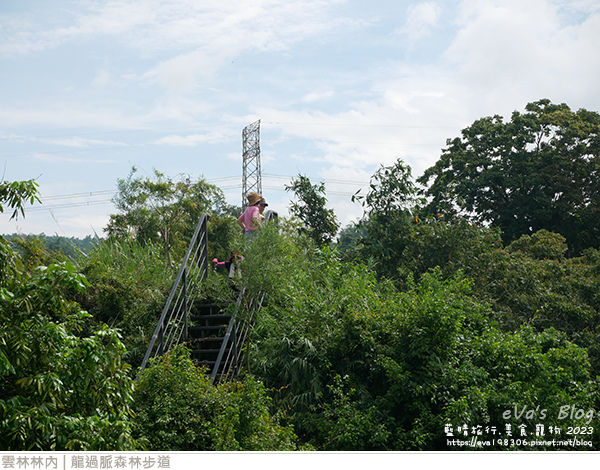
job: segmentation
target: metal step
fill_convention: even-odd
[[[228,320],[233,316],[230,314],[211,314],[207,315],[194,315],[190,316],[191,321],[213,320]]]
[[[217,314],[226,308],[230,304],[207,303],[205,304],[198,304],[193,306],[192,311],[192,315],[210,315]]]

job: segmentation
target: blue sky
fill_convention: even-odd
[[[351,195],[366,184],[380,164],[390,165],[400,158],[410,165],[416,177],[436,162],[446,142],[478,118],[496,114],[506,116],[541,98],[600,112],[600,0],[446,0],[442,1],[380,0],[202,0],[2,0],[0,7],[0,159],[4,180],[38,179],[43,203],[30,208],[24,218],[9,222],[7,213],[0,215],[0,233],[45,233],[79,237],[102,232],[110,214],[116,211],[110,201],[118,178],[125,178],[134,164],[145,175],[156,169],[170,176],[203,176],[223,189],[230,203],[241,205],[242,128],[260,118],[263,191],[272,208],[285,216],[291,197],[283,188],[298,173],[326,183],[328,199],[343,225],[361,217],[361,207],[351,202]]]

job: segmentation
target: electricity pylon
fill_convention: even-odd
[[[242,132],[243,144],[243,164],[242,199],[242,206],[245,210],[247,206],[247,196],[250,192],[254,191],[262,195],[261,163],[260,162],[260,119],[244,128]]]

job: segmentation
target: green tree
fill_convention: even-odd
[[[584,332],[594,324],[579,301],[573,292],[593,303],[595,280],[583,281],[597,266],[598,254],[589,252],[589,267],[567,282],[560,280],[575,260],[539,259],[501,249],[497,232],[463,223],[431,226],[417,224],[411,235],[422,239],[411,253],[426,252],[429,244],[440,253],[412,266],[420,275],[413,281],[408,274],[402,291],[361,264],[342,262],[334,250],[303,249],[272,229],[261,233],[241,266],[248,286],[268,292],[266,305],[261,310],[250,347],[250,371],[264,382],[279,410],[284,410],[300,439],[318,450],[382,451],[387,450],[447,450],[444,426],[489,426],[504,431],[505,423],[535,431],[536,420],[527,413],[504,420],[505,410],[548,409],[545,425],[565,426],[557,417],[560,406],[569,403],[596,412],[598,392],[593,368],[585,348],[573,343],[578,338],[566,329],[569,324]],[[508,304],[514,309],[515,319],[520,312],[534,315],[508,326]],[[530,246],[535,253],[544,238],[556,238],[542,233]],[[554,257],[561,243],[557,238],[547,254]],[[516,301],[536,302],[525,312]],[[584,418],[568,424],[584,426]],[[590,437],[598,449],[598,435]],[[468,269],[473,281],[460,272]],[[439,262],[444,268],[426,268]],[[533,276],[532,290],[526,280]],[[563,331],[551,327],[562,323]],[[452,249],[453,240],[462,246]]]
[[[595,257],[596,250],[589,249],[581,258],[566,258],[562,255],[565,245],[564,238],[557,234],[541,231],[531,236],[523,236],[504,249],[486,251],[472,266],[469,271],[479,298],[488,300],[492,306],[494,318],[504,330],[515,330],[526,324],[541,332],[551,327],[566,334],[568,340],[588,349],[593,369],[596,373],[600,367],[597,342],[598,335],[597,326],[600,319],[600,300],[597,294],[597,287],[600,282],[598,263]]]
[[[257,381],[249,377],[242,382],[227,383],[216,386],[212,385],[202,369],[197,368],[190,358],[189,350],[181,345],[172,350],[159,362],[144,370],[139,378],[135,393],[135,429],[138,436],[147,438],[149,450],[174,451],[270,451],[296,450],[295,437],[292,429],[278,425],[277,417],[271,416],[269,409],[269,399],[263,386]]]
[[[28,181],[14,182],[1,181],[0,186],[0,213],[3,213],[5,206],[14,211],[10,219],[17,217],[20,212],[24,216],[24,206],[27,202],[32,203],[39,201],[38,184],[33,180]],[[0,235],[0,300],[9,300],[11,296],[10,292],[5,290],[13,276],[17,275],[18,272],[15,265],[15,255],[6,239]]]
[[[597,247],[600,231],[600,114],[582,109],[574,112],[565,104],[556,105],[545,99],[527,105],[525,114],[515,111],[508,122],[498,115],[480,119],[462,131],[462,136],[448,141],[439,161],[417,180],[424,185],[430,184],[425,193],[432,199],[428,208],[429,213],[444,213],[447,218],[460,214],[480,223],[493,225],[501,229],[505,242],[509,243],[522,235],[530,235],[542,229],[562,234],[566,239],[573,255],[588,247]]]
[[[313,185],[308,177],[299,174],[297,178],[292,180],[291,184],[285,186],[285,191],[293,191],[297,201],[293,202],[290,207],[291,213],[302,221],[305,225],[299,229],[308,235],[319,247],[331,243],[339,228],[339,224],[336,218],[334,211],[326,208],[327,200],[325,196],[325,185],[323,182]]]
[[[175,180],[156,170],[152,178],[135,177],[138,170],[134,167],[127,179],[118,179],[117,184],[118,192],[113,200],[120,213],[111,215],[106,230],[110,238],[121,238],[132,235],[142,243],[160,241],[164,248],[168,265],[173,266],[173,250],[184,251],[202,213],[207,212],[217,215],[231,215],[235,209],[226,203],[222,190],[202,179],[193,181],[188,177],[181,176],[179,180]]]
[[[26,181],[17,181],[13,182],[3,181],[0,182],[0,213],[4,213],[4,205],[13,210],[13,212],[10,219],[18,217],[18,214],[24,215],[24,205],[27,203],[32,204],[37,201],[39,202],[39,194],[38,190],[39,186],[33,179]]]
[[[481,259],[502,248],[502,241],[498,230],[492,228],[479,226],[468,222],[464,219],[457,219],[447,222],[439,218],[426,218],[412,225],[410,235],[398,264],[398,276],[403,282],[412,277],[418,280],[421,276],[438,267],[445,278],[450,278],[462,271],[468,276],[475,276],[482,267]]]
[[[117,331],[104,327],[90,335],[81,335],[82,326],[89,317],[77,304],[67,298],[68,292],[84,290],[88,283],[69,263],[38,267],[30,277],[13,273],[2,288],[0,298],[0,429],[2,450],[134,450],[138,446],[131,436],[130,422],[133,381],[128,377],[129,366],[121,362],[124,348]],[[8,274],[2,271],[0,278]]]
[[[416,221],[415,207],[419,201],[416,197],[416,187],[412,179],[411,168],[399,159],[395,164],[388,167],[382,165],[371,178],[369,190],[366,196],[357,192],[353,197],[353,201],[358,201],[364,206],[364,215],[358,226],[364,235],[359,242],[361,257],[374,263],[379,274],[390,277],[396,277],[399,264],[411,230],[412,224]]]
[[[85,256],[80,256],[77,261],[78,270],[88,278],[90,286],[83,291],[76,293],[73,297],[92,317],[89,328],[93,328],[104,323],[118,329],[121,333],[127,350],[123,358],[134,367],[139,366],[146,350],[148,343],[172,286],[174,277],[173,270],[165,269],[164,254],[159,243],[149,242],[143,244],[134,239],[109,239],[97,243],[95,249]]]
[[[360,242],[367,234],[364,228],[357,223],[354,222],[349,224],[341,229],[337,240],[336,247],[343,259],[347,261],[357,261],[361,259],[360,248]]]
[[[117,332],[104,326],[90,336],[81,333],[89,316],[78,304],[70,299],[74,292],[83,291],[89,285],[86,279],[68,262],[36,267],[37,262],[48,257],[44,254],[34,254],[27,259],[28,269],[26,273],[22,262],[3,237],[0,237],[0,437],[0,448],[4,451],[39,450],[135,450],[139,446],[131,436],[130,422],[133,382],[128,375],[129,367],[121,361],[124,348]],[[37,186],[33,181],[4,184],[0,196],[0,210],[5,203],[16,212],[23,212],[24,203],[37,201]]]

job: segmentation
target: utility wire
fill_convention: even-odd
[[[63,204],[48,206],[38,206],[30,208],[26,208],[24,212],[30,212],[50,210],[57,209],[70,208],[86,206],[101,205],[110,203],[114,202],[109,199],[107,200],[91,201],[87,201],[75,203]]]
[[[90,197],[106,195],[113,195],[117,193],[117,189],[106,189],[87,192],[74,193],[46,196],[40,198],[42,202],[47,201],[54,201],[62,199],[74,199],[84,197]],[[369,184],[365,181],[360,181],[344,180],[325,178],[313,178],[309,177],[309,179],[322,181],[326,183],[335,184],[357,185],[361,186]],[[205,179],[208,183],[217,185],[220,182],[227,183],[235,181],[240,181],[240,176],[230,176]],[[295,176],[264,173],[262,175],[264,179],[283,179],[289,181],[293,180]],[[217,186],[221,189],[234,189],[242,187],[242,182],[236,183]],[[277,189],[279,187],[269,186],[269,189]]]
[[[81,197],[94,196],[101,195],[116,194],[116,190],[104,190],[88,192],[68,194],[62,195],[47,196],[39,198],[43,201],[48,201],[62,199],[77,198]]]
[[[53,205],[38,205],[24,209],[27,212],[32,212],[57,209],[63,209],[90,206],[113,203],[113,199],[99,199],[101,200],[78,201],[61,203]],[[73,193],[40,197],[41,202],[57,202],[63,200],[112,195],[116,194],[118,190],[112,189]],[[217,186],[222,190],[240,190],[242,186],[239,175],[206,179],[206,181],[212,184],[221,183],[230,183]],[[318,180],[330,184],[339,184],[364,186],[369,183],[362,181],[354,181],[324,178]],[[288,175],[283,175],[267,173],[263,173],[263,178],[268,179],[283,179],[289,181],[296,177]],[[330,190],[326,194],[337,196],[352,196],[355,192],[349,192]],[[285,186],[266,185],[262,188],[272,191],[285,191]],[[308,178],[312,180],[317,180],[317,178]],[[233,183],[233,181],[240,181],[239,183]]]

